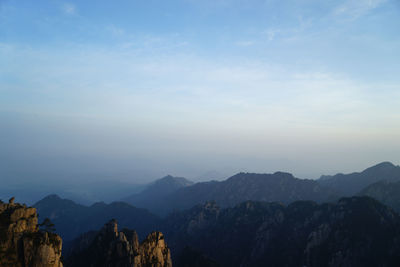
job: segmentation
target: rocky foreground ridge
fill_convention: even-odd
[[[118,231],[117,220],[111,220],[98,232],[90,232],[83,235],[75,241],[72,251],[69,251],[65,266],[84,267],[94,266],[93,267],[109,266],[128,267],[132,266],[139,267],[172,267],[170,251],[165,242],[162,232],[151,232],[144,241],[139,243],[136,231],[125,229]]]
[[[62,239],[56,234],[39,230],[37,213],[35,208],[28,207],[14,202],[13,198],[7,203],[0,202],[0,267],[7,267],[11,266],[18,267],[60,267],[64,265],[61,262]]]

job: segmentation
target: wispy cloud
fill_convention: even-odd
[[[116,25],[110,25],[106,27],[106,30],[110,32],[112,35],[117,36],[123,36],[127,33],[126,32],[123,28],[115,26]]]
[[[248,40],[246,41],[239,41],[235,43],[237,46],[246,47],[251,46],[255,44],[255,41]]]
[[[383,84],[368,85],[354,81],[344,75],[326,72],[318,72],[307,70],[296,71],[255,61],[246,63],[238,61],[220,63],[198,57],[175,53],[169,55],[153,54],[143,51],[139,54],[132,49],[107,51],[90,47],[82,51],[82,47],[61,55],[56,51],[34,51],[17,47],[20,57],[13,59],[14,63],[5,61],[4,68],[21,68],[13,74],[32,86],[17,90],[36,99],[35,105],[21,101],[15,104],[14,108],[28,109],[56,112],[74,112],[81,115],[93,113],[99,116],[114,116],[128,120],[134,114],[142,114],[143,119],[155,124],[162,123],[159,117],[173,117],[177,114],[181,114],[181,120],[185,122],[186,114],[191,116],[187,119],[194,120],[201,124],[210,124],[210,118],[219,113],[219,119],[214,120],[217,124],[211,126],[218,130],[220,120],[233,120],[239,125],[245,125],[249,128],[267,124],[278,127],[289,128],[303,125],[311,125],[324,128],[329,121],[329,127],[360,127],[367,116],[369,121],[374,121],[374,127],[379,124],[389,127],[393,118],[382,119],[389,108],[392,114],[398,114],[399,101],[393,95],[393,90],[387,90],[381,103],[374,103],[374,87],[386,88]],[[54,102],[45,99],[62,99],[64,104],[54,107]],[[5,97],[3,104],[11,108],[14,104]],[[23,68],[14,60],[28,64],[29,69]],[[8,90],[8,94],[15,95],[17,91]],[[7,88],[7,82],[3,80],[3,88]]]
[[[77,12],[76,6],[74,4],[70,3],[65,3],[62,5],[62,9],[65,14],[70,15],[75,15]]]
[[[387,2],[387,0],[347,0],[338,6],[333,10],[333,14],[337,16],[345,16],[351,19],[356,19],[369,13],[369,12]]]

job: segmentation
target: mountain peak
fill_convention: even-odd
[[[165,185],[173,185],[178,187],[182,187],[191,185],[194,183],[182,177],[175,177],[171,175],[168,175],[164,177],[155,181],[152,186]]]
[[[373,166],[366,169],[362,172],[380,171],[388,170],[392,169],[396,167],[393,163],[386,161]]]
[[[286,172],[278,171],[274,173],[273,172],[273,176],[276,176],[288,178],[294,178],[293,174]]]
[[[109,222],[104,225],[101,231],[102,232],[108,234],[117,235],[118,233],[118,227],[117,220],[113,219],[112,218]]]

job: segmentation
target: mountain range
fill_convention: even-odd
[[[339,194],[340,188],[345,186],[346,182],[359,188],[368,183],[359,177],[390,177],[395,181],[398,168],[391,163],[381,163],[362,172],[346,175],[338,175],[322,178],[317,181],[297,178],[288,173],[278,172],[271,174],[240,173],[233,176],[224,181],[216,181],[193,183],[183,178],[168,176],[162,178],[149,185],[141,192],[125,198],[130,204],[123,202],[115,202],[107,204],[101,202],[88,206],[81,205],[69,200],[61,198],[52,194],[33,205],[38,209],[40,219],[49,218],[56,224],[58,233],[67,241],[75,238],[86,231],[99,229],[105,221],[114,218],[118,220],[121,226],[136,229],[140,237],[157,228],[161,223],[160,215],[164,217],[172,212],[191,208],[198,204],[203,204],[208,201],[215,201],[217,205],[223,208],[232,207],[245,201],[279,202],[285,204],[300,200],[310,200],[318,202],[334,201],[347,194]],[[356,192],[355,194],[372,196],[399,211],[399,206],[395,186],[376,184],[369,185],[370,189]],[[337,177],[343,177],[336,183]],[[334,186],[339,183],[342,187]]]
[[[249,200],[262,201],[275,201],[288,203],[299,200],[313,200],[319,202],[336,198],[335,192],[313,180],[295,178],[292,174],[281,172],[277,172],[273,174],[239,173],[223,181],[219,181],[201,182],[193,184],[185,180],[179,180],[181,183],[177,186],[177,178],[169,177],[163,178],[142,192],[124,199],[129,203],[135,206],[145,208],[156,214],[163,216],[174,210],[183,210],[210,200],[213,200],[223,207],[231,207],[241,202]],[[167,192],[160,194],[157,193],[163,189],[158,186],[155,186],[162,183],[165,187]],[[174,190],[170,190],[172,186]]]
[[[150,184],[141,192],[124,198],[132,203],[116,202],[106,204],[102,202],[87,206],[53,195],[48,196],[35,204],[41,219],[48,218],[55,224],[56,231],[65,241],[64,257],[69,258],[77,248],[88,248],[80,250],[76,259],[85,259],[88,254],[97,254],[96,249],[90,247],[104,223],[113,219],[117,219],[121,228],[136,229],[138,235],[137,240],[145,240],[146,235],[153,231],[161,231],[170,249],[174,266],[294,266],[396,266],[400,266],[400,221],[396,211],[400,211],[400,184],[399,167],[387,162],[383,162],[358,173],[323,176],[317,180],[299,179],[288,173],[278,172],[271,174],[239,173],[223,181],[214,181],[193,183],[183,178],[167,176]],[[131,247],[131,232],[123,230],[116,235],[119,239],[98,246],[111,250],[110,255],[117,255],[114,250],[120,247],[129,248],[127,254],[121,254],[134,261],[136,252],[140,250],[140,246]],[[130,236],[127,244],[117,236]],[[355,196],[342,198],[350,194]]]

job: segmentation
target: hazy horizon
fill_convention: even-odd
[[[121,1],[117,4],[107,1],[72,1],[48,0],[37,2],[21,0],[0,0],[0,178],[21,182],[45,179],[63,182],[100,179],[145,183],[169,174],[197,181],[226,178],[240,171],[266,173],[281,171],[293,173],[296,177],[315,179],[322,175],[360,171],[385,160],[399,165],[400,144],[400,3],[394,0],[288,1],[262,0],[225,0]]]

